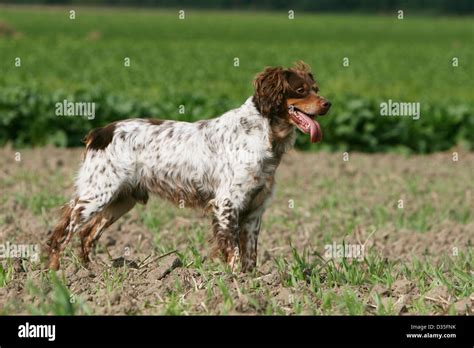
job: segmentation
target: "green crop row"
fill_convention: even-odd
[[[53,144],[59,146],[80,146],[82,138],[90,129],[102,126],[113,121],[136,117],[171,119],[183,121],[193,121],[218,115],[240,104],[224,96],[218,98],[207,98],[198,95],[166,96],[154,102],[145,102],[118,94],[111,94],[98,89],[87,91],[43,93],[37,90],[30,90],[22,88],[7,88],[0,93],[0,144],[11,142],[16,146],[23,146]],[[297,148],[302,149],[354,150],[370,152],[381,151],[408,151],[423,153],[446,150],[459,144],[469,149],[474,149],[474,122],[472,105],[466,104],[449,106],[421,103],[420,118],[416,120],[407,116],[380,116],[380,103],[384,101],[346,95],[332,99],[333,106],[329,115],[318,118],[325,136],[322,144],[311,145],[308,136],[300,133],[297,140]],[[95,117],[91,119],[83,116],[57,116],[56,105],[65,101],[72,102],[92,102],[95,107]]]

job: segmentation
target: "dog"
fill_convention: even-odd
[[[284,153],[294,146],[297,128],[310,136],[311,143],[322,141],[322,132],[315,116],[326,114],[331,106],[330,102],[318,94],[319,89],[308,65],[298,61],[292,68],[268,67],[254,79],[254,93],[243,105],[216,118],[192,123],[167,120],[141,119],[131,119],[114,122],[104,127],[92,130],[85,138],[86,150],[75,183],[75,197],[63,209],[62,217],[53,230],[49,242],[49,269],[59,269],[61,252],[74,235],[79,234],[81,241],[81,259],[87,264],[90,260],[91,249],[107,227],[133,208],[136,203],[147,204],[150,192],[178,204],[189,207],[202,208],[212,216],[211,257],[219,257],[233,268],[240,258],[241,272],[248,272],[255,269],[257,260],[257,241],[264,212],[275,186],[275,173]]]

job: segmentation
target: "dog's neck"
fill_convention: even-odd
[[[295,127],[280,117],[271,117],[270,122],[271,133],[270,135],[272,150],[275,156],[276,157],[281,159],[284,153],[291,149],[295,145],[296,136]]]
[[[254,95],[248,99],[246,103],[251,103],[252,107],[263,117],[269,121],[270,128],[270,132],[269,136],[272,150],[274,157],[277,161],[279,163],[284,153],[293,148],[296,137],[295,127],[287,122],[285,115],[280,116],[276,114],[264,114],[261,107],[258,102],[258,98]],[[281,108],[279,112],[285,112],[287,111]]]

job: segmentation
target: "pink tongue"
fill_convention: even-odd
[[[313,120],[304,114],[300,112],[299,116],[303,117],[310,127],[310,139],[312,143],[316,142],[320,142],[322,139],[322,132],[319,124],[317,121]]]

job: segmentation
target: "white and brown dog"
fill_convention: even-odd
[[[301,62],[289,69],[278,67],[265,69],[254,81],[255,93],[243,105],[216,118],[193,123],[144,119],[132,119],[115,122],[104,127],[92,130],[86,137],[86,152],[76,180],[76,194],[70,205],[65,206],[61,220],[55,228],[49,242],[49,268],[58,269],[61,252],[74,234],[79,234],[82,242],[82,259],[87,263],[92,246],[100,237],[104,230],[138,203],[146,204],[150,192],[177,203],[184,202],[185,206],[205,208],[211,210],[213,225],[213,251],[210,256],[219,255],[232,266],[239,257],[242,271],[250,271],[255,267],[257,255],[257,240],[265,207],[274,187],[274,176],[283,154],[295,144],[295,126],[309,135],[313,143],[322,140],[322,132],[314,117],[326,114],[331,104],[318,94],[318,89],[307,65]]]

